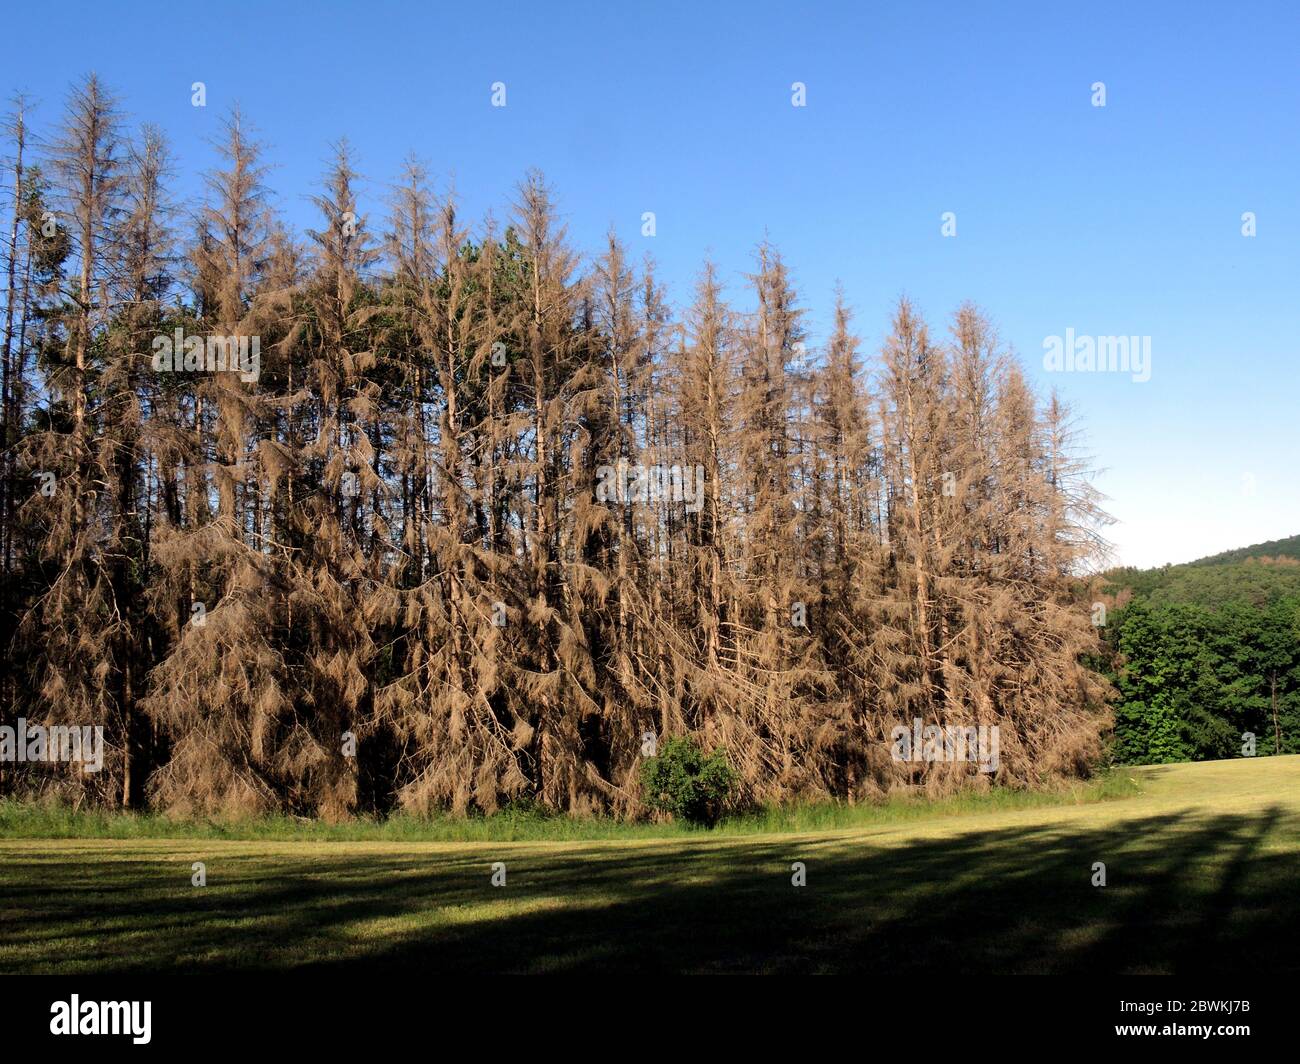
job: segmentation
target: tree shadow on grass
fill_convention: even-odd
[[[409,854],[318,848],[308,854],[213,851],[205,889],[189,886],[189,861],[204,859],[202,841],[106,860],[71,854],[11,855],[0,868],[0,909],[4,910],[0,971],[213,971],[340,967],[409,972],[909,972],[1251,972],[1296,970],[1300,935],[1300,823],[1274,807],[1250,815],[1193,813],[1128,821],[1091,831],[1072,824],[1007,828],[901,841],[883,836],[695,840],[633,844],[589,843],[558,847],[483,844]],[[499,859],[507,864],[507,886],[491,887],[489,865]],[[806,863],[807,887],[791,885],[793,861]],[[1096,861],[1106,864],[1106,886],[1092,886]]]

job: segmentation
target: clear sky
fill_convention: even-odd
[[[455,3],[87,3],[5,5],[0,90],[25,89],[41,103],[36,122],[54,120],[69,83],[93,68],[119,93],[131,120],[161,125],[180,158],[179,192],[195,192],[222,114],[237,99],[268,145],[281,211],[298,227],[314,221],[308,200],[333,140],[346,135],[358,149],[373,210],[412,151],[458,191],[468,218],[501,209],[527,167],[539,166],[555,186],[576,245],[593,252],[611,224],[635,251],[650,250],[679,305],[707,252],[738,289],[755,243],[767,233],[793,266],[815,341],[823,337],[835,280],[842,280],[868,351],[878,348],[893,301],[907,292],[938,327],[964,298],[984,306],[1041,387],[1055,385],[1081,415],[1116,525],[1109,530],[1120,561],[1145,567],[1300,532],[1300,4],[1292,2],[880,3]],[[1151,379],[1115,372],[1046,372],[1044,340],[1064,335],[1150,337]],[[206,83],[207,107],[191,106],[192,82]],[[656,213],[656,236],[641,236],[643,212]],[[506,84],[506,107],[492,107],[492,83]],[[792,83],[806,85],[806,107],[792,107]],[[956,214],[956,236],[941,235],[944,212]],[[1256,236],[1242,236],[1243,213],[1254,212]],[[1105,83],[1105,107],[1094,106],[1095,82]]]

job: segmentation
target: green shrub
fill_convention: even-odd
[[[689,737],[667,739],[661,752],[643,763],[641,772],[644,798],[651,811],[670,813],[675,818],[699,824],[714,825],[726,807],[737,781],[736,774],[729,764],[724,749],[716,749],[706,757],[696,742]]]

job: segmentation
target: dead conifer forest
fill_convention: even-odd
[[[160,129],[134,127],[110,85],[91,73],[77,81],[56,114],[16,105],[8,119],[3,261],[9,293],[3,324],[3,722],[103,727],[102,771],[71,764],[0,764],[3,793],[201,816],[278,812],[336,820],[360,813],[488,813],[521,801],[569,814],[643,815],[638,771],[650,745],[683,735],[727,756],[739,805],[870,799],[910,786],[938,795],[968,786],[1022,788],[1090,774],[1111,721],[1085,582],[1100,556],[1104,517],[1068,407],[1053,394],[1036,394],[984,310],[967,302],[932,320],[900,297],[879,350],[863,350],[849,297],[837,291],[830,335],[812,344],[790,262],[758,232],[746,275],[725,279],[705,260],[690,291],[668,294],[651,258],[611,236],[597,248],[576,248],[566,233],[563,192],[532,171],[488,217],[467,219],[419,161],[361,191],[363,160],[339,140],[313,188],[280,191],[311,200],[315,226],[294,232],[279,217],[258,132],[232,107],[207,158],[176,159]],[[913,724],[1000,729],[997,771],[890,756],[892,729]],[[198,202],[181,202],[168,181],[177,168],[204,172]]]

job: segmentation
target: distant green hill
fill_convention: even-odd
[[[1262,607],[1300,593],[1300,534],[1286,539],[1271,541],[1229,551],[1187,563],[1143,570],[1130,567],[1116,568],[1103,574],[1103,580],[1113,595],[1128,589],[1133,596],[1157,602],[1185,602],[1211,607],[1236,602]]]
[[[1272,558],[1285,557],[1300,560],[1300,534],[1282,540],[1270,541],[1206,557],[1186,564],[1192,566],[1206,566],[1227,564],[1246,560],[1250,558]]]
[[[1115,707],[1115,757],[1125,763],[1154,763],[1242,756],[1254,743],[1255,753],[1300,752],[1300,535],[1229,551],[1189,563],[1152,569],[1117,568],[1102,575],[1102,589],[1109,612],[1104,633],[1109,652],[1109,673],[1120,695]]]

